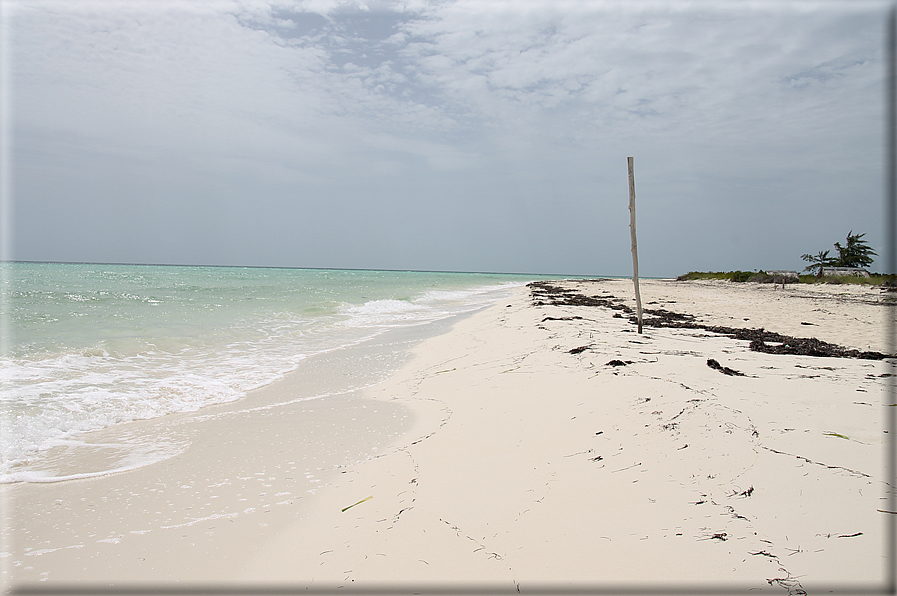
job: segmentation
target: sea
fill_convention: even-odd
[[[2,342],[0,356],[0,403],[2,407],[0,483],[53,481],[67,478],[29,471],[49,449],[74,441],[92,431],[238,400],[253,390],[280,380],[310,356],[359,344],[397,327],[423,325],[489,306],[525,283],[549,276],[504,274],[229,267],[9,262],[0,264]]]

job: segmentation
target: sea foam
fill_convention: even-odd
[[[422,324],[489,305],[524,280],[499,275],[178,267],[39,264],[9,263],[16,290],[11,298],[13,341],[0,361],[2,419],[0,482],[45,482],[80,477],[78,473],[58,477],[31,468],[50,450],[89,431],[238,400],[249,392],[284,377],[309,356],[355,344],[394,326]],[[170,451],[141,452],[138,448],[133,461],[120,463],[118,471],[170,456]]]

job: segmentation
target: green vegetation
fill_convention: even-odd
[[[821,278],[817,275],[799,275],[800,283],[817,283],[840,284],[851,284],[881,286],[897,287],[897,275],[892,275],[875,273],[871,273],[869,278],[850,275],[846,276],[826,276]]]
[[[726,272],[699,272],[693,271],[678,277],[676,281],[703,280],[709,280],[713,279],[740,282],[749,281],[756,276],[761,275],[767,275],[762,271],[758,272],[750,271],[743,271],[737,270]]]
[[[867,278],[853,275],[833,276],[823,276],[823,268],[834,267],[864,268],[871,264],[877,254],[863,238],[866,234],[854,234],[851,230],[848,234],[844,245],[835,241],[834,246],[838,253],[837,256],[830,256],[830,250],[820,251],[816,255],[805,254],[800,257],[810,263],[804,270],[810,273],[798,275],[800,283],[822,283],[870,285],[897,288],[897,275],[872,273]],[[736,270],[725,272],[702,272],[692,271],[678,277],[676,281],[703,280],[724,280],[738,282],[783,283],[782,275],[773,276],[761,270],[756,272]]]
[[[838,257],[829,257],[829,250],[819,251],[816,255],[804,254],[800,258],[811,263],[804,270],[813,273],[819,277],[822,276],[823,267],[845,267],[862,268],[868,266],[875,260],[871,257],[878,255],[863,238],[866,234],[853,234],[852,229],[847,236],[846,243],[843,247],[838,241],[833,244],[838,252]]]
[[[854,235],[851,230],[847,237],[847,242],[846,247],[837,242],[833,243],[839,253],[838,266],[843,267],[868,267],[874,261],[873,256],[877,256],[877,253],[869,247],[867,241],[861,239],[866,234],[860,234]]]
[[[815,255],[805,254],[801,256],[802,259],[811,263],[803,271],[808,271],[813,275],[821,277],[823,268],[836,266],[836,259],[829,257],[829,250],[821,251]]]
[[[872,273],[869,278],[849,275],[836,277],[828,276],[821,278],[814,274],[799,275],[799,282],[807,284],[819,283],[840,284],[852,284],[897,287],[897,275],[891,275]],[[742,282],[748,281],[758,283],[769,283],[773,280],[771,276],[762,271],[757,272],[743,271],[715,272],[701,272],[693,271],[677,277],[677,281],[701,280],[720,280]]]

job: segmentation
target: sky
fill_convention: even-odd
[[[632,274],[627,158],[634,156],[639,274],[665,278],[696,270],[804,269],[800,255],[829,249],[853,230],[884,255],[884,23],[890,3],[875,1],[816,2],[512,0],[242,0],[56,1],[0,0],[0,84],[2,88],[3,258],[15,260],[541,273],[627,276]],[[869,269],[885,271],[881,256]]]

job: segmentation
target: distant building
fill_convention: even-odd
[[[864,269],[849,267],[822,267],[822,275],[829,277],[837,277],[852,276],[869,278],[870,276],[869,272]]]
[[[766,273],[773,278],[772,282],[781,284],[788,283],[799,283],[799,276],[796,271],[782,270],[771,270]]]

